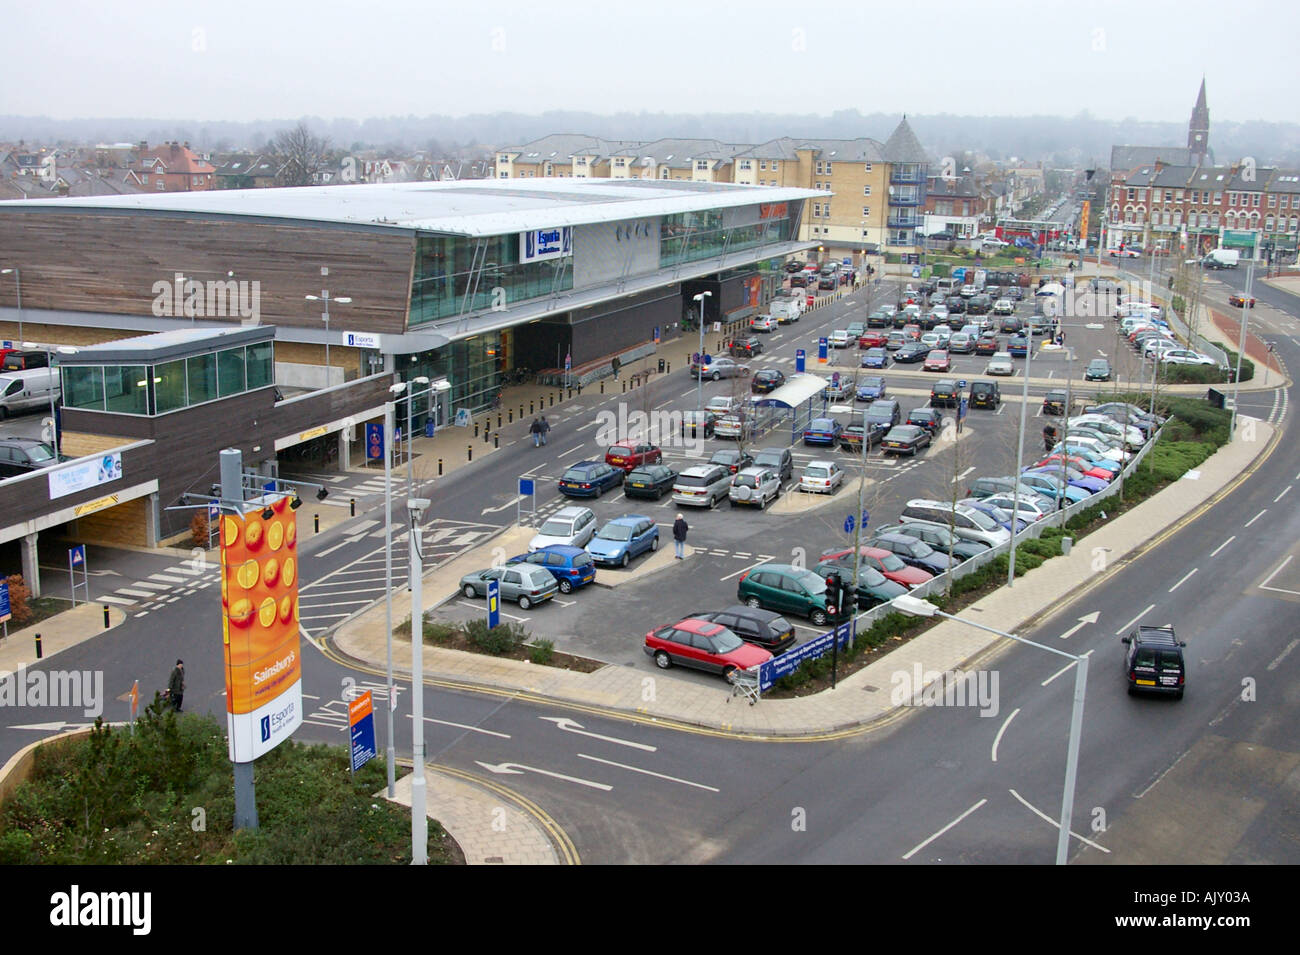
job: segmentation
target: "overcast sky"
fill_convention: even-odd
[[[55,5],[5,0],[0,55],[7,78],[0,88],[0,115],[216,120],[290,119],[566,110],[675,112],[804,111],[824,115],[843,109],[919,114],[1074,115],[1185,122],[1203,73],[1213,120],[1297,120],[1300,59],[1293,50],[1300,10],[1295,2],[1034,0],[850,0],[823,4],[784,0],[455,0],[384,0],[352,3],[251,0],[194,3],[172,0],[65,0]]]

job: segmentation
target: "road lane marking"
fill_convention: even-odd
[[[1244,524],[1244,527],[1248,527],[1266,513],[1267,509],[1263,509],[1254,517]]]
[[[733,573],[720,578],[720,581],[725,581],[751,570],[756,567],[769,562],[770,558],[769,559],[756,562]]]
[[[559,457],[562,461],[562,459],[575,453],[579,452],[583,449],[584,445],[579,445],[572,449],[563,453]]]
[[[1077,665],[1077,661],[1072,661],[1040,683],[1040,686],[1045,687],[1057,678],[1072,668]],[[1080,655],[1087,658],[1095,651],[1089,650]]]
[[[530,772],[608,792],[612,790],[613,786],[521,764],[505,762],[498,764],[493,764],[478,760],[474,761],[485,769],[496,774],[508,774],[512,775]]]
[[[1210,554],[1210,556],[1215,556],[1229,544],[1235,540],[1235,535],[1232,535]]]
[[[997,754],[999,745],[1003,735],[1012,720],[1021,710],[1017,707],[1009,714],[996,735],[992,745],[991,754],[991,762],[997,762]]]
[[[1033,806],[1018,793],[1013,788],[1008,791],[1028,809],[1059,830],[1060,826],[1059,822],[1048,816]],[[1072,831],[1068,834],[1084,843],[1105,853],[1109,854],[1112,851]]]
[[[1300,645],[1300,639],[1293,639],[1279,654],[1276,658],[1267,665],[1266,670],[1271,671],[1275,670],[1280,663],[1286,658],[1297,645]]]
[[[1288,555],[1286,559],[1270,574],[1260,586],[1259,589],[1292,594],[1296,594],[1296,591],[1282,588],[1277,588],[1269,586],[1271,582],[1293,559],[1294,555]]]
[[[1281,500],[1282,497],[1292,489],[1292,485],[1288,485],[1274,500],[1274,504]]]
[[[1151,604],[1118,630],[1114,632],[1116,636],[1121,635],[1139,620],[1154,608],[1154,604]]]
[[[988,799],[981,799],[963,813],[948,824],[902,856],[902,860],[908,860],[919,851],[954,827],[986,803]]]
[[[1170,588],[1168,592],[1171,593],[1184,583],[1188,579],[1197,572],[1198,568],[1194,568],[1190,571],[1174,585]]]
[[[484,729],[466,724],[427,717],[423,717],[425,722],[444,725],[505,739],[512,739],[510,734]],[[414,717],[410,712],[406,714],[406,718],[410,719]]]
[[[717,793],[719,789],[708,785],[655,772],[578,752],[577,757],[606,765],[623,769],[666,780],[671,781]]]

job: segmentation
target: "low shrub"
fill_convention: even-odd
[[[30,597],[30,592],[21,573],[6,577],[9,590],[10,612],[14,626],[21,627],[33,616],[29,603]]]
[[[522,624],[512,622],[499,624],[496,628],[489,628],[485,619],[476,617],[465,625],[464,632],[469,643],[484,652],[494,655],[502,655],[512,651],[526,642],[530,635]]]
[[[552,662],[554,655],[554,642],[547,639],[539,639],[533,644],[529,646],[529,657],[532,663],[540,665],[548,665]]]

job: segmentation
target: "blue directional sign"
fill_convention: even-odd
[[[533,478],[525,478],[521,477],[519,480],[519,489],[518,494],[526,496],[532,496],[535,492],[535,486]]]
[[[274,479],[270,481],[266,482],[261,486],[263,490],[268,493],[274,493],[277,488],[277,483]]]
[[[8,583],[4,580],[0,580],[0,624],[10,619],[11,613],[9,587]]]
[[[828,340],[825,336],[818,339],[818,362],[823,363],[827,362],[828,350]]]
[[[958,387],[961,389],[966,389],[968,382],[964,379],[958,381]]]
[[[804,373],[806,365],[806,351],[803,349],[796,349],[796,373]]]
[[[952,276],[954,280],[960,283],[964,283],[966,272],[966,267],[962,266],[963,267],[955,267],[952,271]]]
[[[487,600],[488,628],[492,629],[499,625],[500,609],[500,601],[499,597],[500,589],[500,584],[497,579],[488,580],[487,589]]]
[[[219,514],[219,506],[216,500],[208,503],[207,513],[208,519],[210,523],[217,521]]]
[[[660,326],[654,326],[653,331],[653,340],[656,344],[660,344]]]
[[[921,270],[919,266],[913,266],[911,273],[912,278],[921,278]]]
[[[855,517],[851,514],[846,516],[843,525],[845,533],[851,533],[855,526]]]
[[[425,427],[425,438],[432,438],[435,433],[435,426],[432,416],[426,420]]]
[[[968,406],[968,402],[967,398],[963,397],[959,401],[958,416],[960,419],[964,419],[967,415]]]

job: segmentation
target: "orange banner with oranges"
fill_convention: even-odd
[[[227,713],[247,715],[271,702],[300,679],[297,541],[296,512],[288,507],[289,497],[281,497],[270,504],[271,517],[265,518],[263,509],[251,511],[242,516],[223,514],[221,520],[222,601]]]

